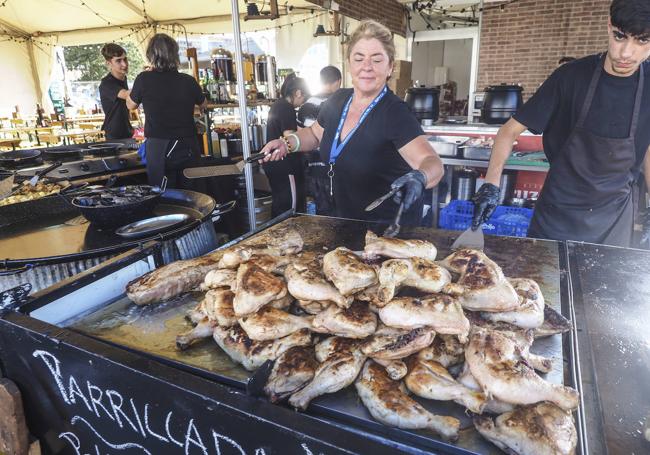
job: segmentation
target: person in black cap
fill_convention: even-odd
[[[120,46],[114,43],[108,43],[102,47],[101,52],[106,62],[109,72],[100,82],[99,91],[102,108],[105,114],[105,118],[101,129],[104,130],[106,139],[123,139],[132,138],[133,132],[129,118],[129,112],[126,105],[126,100],[130,92],[127,85],[128,62],[126,51]]]
[[[607,52],[574,60],[559,67],[509,121],[500,128],[495,140],[485,182],[474,197],[474,229],[487,220],[498,204],[500,176],[517,137],[526,129],[543,134],[544,151],[551,165],[536,206],[528,233],[530,237],[558,240],[570,240],[627,247],[631,247],[635,210],[633,187],[643,165],[647,187],[650,186],[650,108],[650,84],[648,80],[650,49],[650,2],[646,0],[615,0],[611,3],[608,30],[609,42]],[[644,225],[644,241],[650,240],[650,217],[646,217]]]

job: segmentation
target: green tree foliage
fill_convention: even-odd
[[[101,49],[104,43],[99,44],[75,46],[68,46],[64,47],[64,54],[67,71],[79,70],[81,75],[77,80],[82,81],[99,81],[107,74],[107,70],[104,58],[101,54]],[[130,42],[117,43],[126,50],[129,62],[129,79],[132,81],[144,66],[144,62],[134,44]]]

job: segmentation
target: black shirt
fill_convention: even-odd
[[[285,130],[297,131],[297,122],[295,108],[286,99],[282,98],[274,102],[269,112],[267,122],[267,140],[269,141],[281,137]]]
[[[99,91],[102,108],[105,114],[105,118],[102,127],[104,131],[107,139],[124,139],[132,137],[133,131],[129,119],[129,112],[126,106],[126,100],[118,97],[118,93],[123,89],[129,90],[126,78],[123,80],[116,79],[110,72],[100,81]]]
[[[389,90],[367,117],[345,146],[336,160],[333,187],[337,215],[342,217],[366,220],[388,221],[393,219],[397,211],[398,207],[392,200],[388,200],[371,212],[366,212],[364,208],[373,201],[390,190],[391,184],[395,179],[413,170],[397,150],[424,133],[419,123],[406,104]],[[321,159],[328,164],[332,144],[345,103],[353,93],[353,89],[341,89],[334,94],[322,105],[317,122],[325,129],[320,145]],[[405,224],[417,224],[422,215],[422,202],[420,199],[403,217]]]
[[[298,124],[301,128],[310,127],[317,120],[320,109],[322,105],[328,98],[330,94],[320,94],[311,97],[299,108],[297,116]]]
[[[145,136],[150,137],[168,139],[187,138],[195,135],[196,131],[193,118],[194,106],[202,104],[205,98],[199,85],[192,76],[176,71],[146,71],[139,74],[135,79],[130,96],[134,102],[143,104],[145,115]]]
[[[550,161],[559,154],[563,146],[577,122],[584,102],[591,79],[603,55],[592,55],[563,65],[552,74],[513,117],[534,132],[543,134],[544,151]],[[619,77],[611,75],[604,70],[597,86],[593,101],[585,122],[585,128],[599,136],[611,138],[624,138],[629,136],[636,92],[640,71],[629,77]],[[644,62],[644,88],[638,128],[635,137],[636,143],[636,165],[634,171],[637,172],[644,158],[650,142],[650,62]]]

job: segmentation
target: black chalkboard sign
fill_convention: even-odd
[[[155,455],[215,454],[222,455],[306,455],[356,453],[362,454],[429,453],[384,439],[379,435],[372,435],[340,426],[247,396],[240,392],[178,370],[65,329],[60,329],[17,313],[13,313],[0,320],[0,358],[4,375],[17,383],[22,392],[30,431],[40,439],[45,453],[80,455],[136,454]]]

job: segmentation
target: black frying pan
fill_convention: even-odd
[[[46,148],[43,152],[46,157],[53,159],[75,158],[81,156],[83,149],[79,147],[58,147],[56,148]]]
[[[98,144],[93,144],[88,146],[88,148],[92,154],[98,156],[102,156],[115,155],[121,149],[125,147],[125,144],[121,143],[102,143]]]
[[[24,150],[17,150],[5,152],[0,152],[0,166],[9,166],[9,167],[35,163],[42,154],[41,150],[35,149],[26,149]]]

